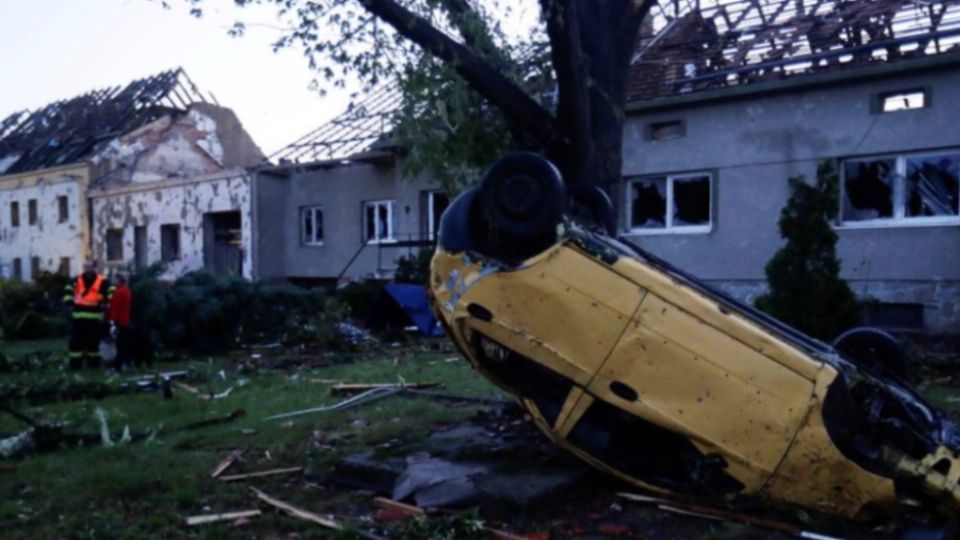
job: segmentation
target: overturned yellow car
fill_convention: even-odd
[[[813,339],[733,299],[610,233],[609,203],[598,190],[578,195],[578,218],[572,218],[570,198],[555,167],[534,154],[514,154],[494,164],[481,185],[462,194],[443,215],[438,248],[432,263],[430,290],[433,308],[464,356],[483,375],[516,397],[548,437],[595,467],[650,490],[691,496],[725,498],[756,497],[781,506],[796,505],[858,519],[886,515],[905,505],[956,511],[960,503],[960,436],[957,425],[922,400],[902,378],[869,355],[883,355],[885,345],[854,333],[850,341],[835,347]]]

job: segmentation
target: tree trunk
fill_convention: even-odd
[[[630,63],[641,24],[653,2],[649,0],[540,0],[547,22],[559,90],[558,123],[565,139],[573,142],[573,151],[560,148],[550,149],[549,155],[557,163],[574,193],[583,186],[594,185],[603,188],[613,201],[615,210],[621,208],[622,194],[621,185],[624,112]]]

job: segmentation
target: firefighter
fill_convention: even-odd
[[[83,273],[72,283],[68,284],[65,288],[64,301],[72,306],[70,328],[69,353],[69,367],[73,370],[81,369],[85,365],[89,367],[97,367],[100,363],[99,345],[105,331],[104,318],[111,291],[111,286],[108,280],[96,271],[96,265],[92,260],[84,263]]]

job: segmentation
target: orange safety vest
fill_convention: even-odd
[[[74,291],[74,301],[75,305],[94,307],[98,306],[101,302],[100,293],[100,288],[105,280],[104,276],[98,274],[95,279],[93,285],[88,289],[84,290],[84,285],[83,276],[78,276]]]

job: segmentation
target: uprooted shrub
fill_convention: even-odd
[[[18,281],[0,281],[0,324],[5,340],[27,340],[61,336],[67,333],[66,307],[63,302],[63,292],[69,278],[56,274],[42,273],[33,282],[25,283]]]
[[[152,267],[131,276],[131,288],[133,296],[132,321],[145,339],[149,340],[153,347],[169,351],[184,351],[203,354],[221,353],[244,344],[283,341],[292,328],[308,327],[330,308],[329,300],[322,290],[301,288],[290,285],[252,282],[237,276],[222,276],[203,271],[190,273],[170,283],[157,280],[162,268]],[[322,334],[326,329],[316,328],[317,335]]]

